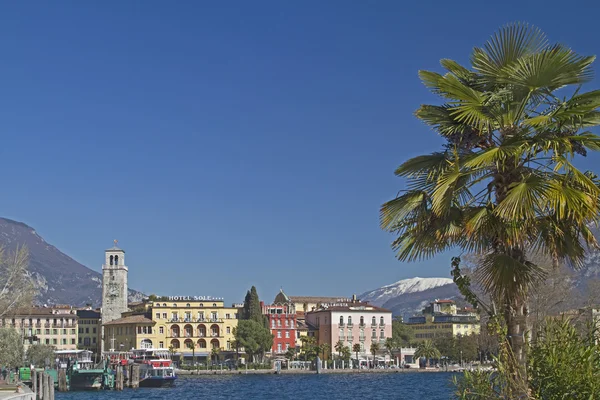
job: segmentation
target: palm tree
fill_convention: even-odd
[[[356,354],[356,358],[359,368],[360,366],[359,360],[358,357],[358,353],[361,351],[361,347],[359,343],[357,343],[353,345],[352,349],[355,353]]]
[[[338,355],[341,359],[342,352],[345,347],[343,342],[340,340],[338,340],[334,346],[335,351],[339,352],[338,353]]]
[[[438,359],[442,356],[439,351],[431,340],[426,340],[419,344],[414,354],[414,358],[424,358],[428,361],[431,359]]]
[[[215,362],[219,360],[218,359],[220,353],[220,349],[217,347],[213,347],[211,351],[211,360],[212,362],[214,356]]]
[[[328,359],[331,351],[331,345],[327,343],[323,343],[320,347],[321,354],[323,355],[323,359],[327,358],[326,357],[326,355]]]
[[[389,354],[390,356],[390,360],[393,360],[394,356],[393,351],[399,347],[397,341],[398,343],[398,341],[391,337],[389,337],[385,339],[385,343],[384,344],[385,348]]]
[[[375,358],[378,351],[379,353],[380,347],[379,343],[375,342],[372,342],[370,346],[370,350],[373,356],[373,369],[375,366]]]
[[[528,292],[547,272],[532,262],[532,252],[550,255],[555,267],[564,262],[574,266],[581,265],[587,247],[599,246],[588,225],[598,220],[600,191],[596,175],[581,171],[572,164],[573,157],[600,148],[600,138],[588,130],[600,124],[600,90],[582,93],[579,85],[591,81],[593,57],[579,55],[563,45],[550,45],[541,30],[521,24],[505,26],[482,48],[475,48],[471,57],[471,69],[466,68],[451,60],[441,60],[441,64],[448,72],[444,75],[421,70],[420,75],[424,85],[443,98],[442,105],[422,105],[415,114],[447,141],[441,151],[412,158],[398,167],[395,174],[407,179],[407,190],[381,207],[381,227],[398,235],[392,246],[401,262],[427,258],[452,248],[481,256],[474,277],[494,300],[492,308],[474,298],[469,299],[491,313],[498,314],[506,323],[508,344],[514,357],[513,375],[519,374],[521,384],[524,378],[524,337],[526,326]],[[468,285],[459,268],[460,259],[455,258],[455,281]]]
[[[192,362],[194,366],[196,365],[195,350],[195,344],[192,342],[188,342],[187,347],[192,350],[193,355],[192,356]]]
[[[341,356],[343,360],[348,361],[350,360],[351,355],[351,351],[349,347],[346,347],[344,346],[341,352]],[[359,348],[360,350],[360,345]]]

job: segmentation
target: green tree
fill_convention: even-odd
[[[50,363],[49,367],[52,367],[54,363],[55,357],[55,349],[53,346],[42,344],[34,344],[28,347],[26,354],[26,358],[27,364],[32,364],[38,368],[46,366],[46,360]]]
[[[258,294],[255,286],[252,286],[250,290],[246,294],[244,303],[243,312],[243,319],[253,320],[262,324],[265,324],[266,320],[264,314],[263,316]]]
[[[211,350],[211,360],[213,363],[213,365],[217,363],[218,359],[219,356],[221,352],[219,348],[217,347],[213,347]]]
[[[397,343],[398,347],[410,345],[414,340],[415,336],[414,335],[414,331],[412,327],[397,320],[393,320],[392,323],[392,337]]]
[[[440,351],[435,347],[434,343],[430,340],[425,340],[417,346],[417,348],[414,354],[415,358],[424,358],[428,360],[433,359],[439,359],[441,356]]]
[[[345,346],[343,342],[339,340],[340,341],[337,341],[334,347],[335,351],[339,352],[338,353],[338,355],[341,359],[343,348],[344,350]]]
[[[240,320],[234,334],[236,342],[243,348],[253,362],[257,362],[257,357],[262,358],[265,353],[271,349],[273,342],[273,336],[268,328],[267,328],[261,323],[254,320]]]
[[[0,328],[0,365],[12,368],[23,365],[24,348],[22,336],[13,328],[8,327],[6,328]]]
[[[284,355],[287,360],[291,361],[295,358],[296,354],[296,349],[293,347],[289,347],[286,351]]]
[[[372,353],[373,359],[373,368],[375,367],[376,355],[379,351],[380,350],[380,346],[379,343],[375,342],[372,342],[370,346],[370,352]]]
[[[311,336],[301,336],[300,341],[301,339],[302,347],[301,351],[305,361],[315,359],[319,351],[315,338]]]
[[[330,357],[331,349],[331,345],[327,343],[324,343],[320,345],[320,353],[321,353],[323,357],[321,358],[325,359],[329,359]]]
[[[579,55],[563,45],[549,43],[541,31],[522,24],[505,26],[482,48],[474,48],[471,58],[471,70],[445,58],[441,63],[448,73],[444,75],[422,70],[420,76],[425,85],[443,98],[442,105],[422,105],[415,115],[434,129],[446,142],[441,151],[408,160],[398,167],[395,174],[408,179],[407,190],[381,207],[381,228],[398,234],[393,246],[402,262],[426,258],[450,249],[477,253],[482,257],[475,274],[477,280],[493,298],[506,326],[514,374],[525,380],[524,334],[527,326],[527,303],[529,290],[543,277],[543,272],[527,255],[531,248],[550,256],[557,267],[563,262],[580,266],[587,247],[598,246],[589,226],[598,219],[600,191],[595,174],[580,171],[572,162],[575,156],[600,148],[600,138],[588,130],[600,123],[600,91],[582,92],[580,85],[591,80],[594,57]]]
[[[393,337],[391,338],[387,337],[389,338],[386,338],[384,345],[387,352],[389,353],[391,359],[392,357],[393,359],[393,351],[397,349],[399,347],[397,342]]]
[[[196,363],[195,350],[196,344],[192,342],[188,342],[187,346],[188,348],[188,349],[192,350],[192,365],[194,365],[195,367]]]
[[[351,351],[349,347],[344,346],[341,352],[341,358],[347,362],[349,362],[351,357]],[[360,347],[359,345],[359,349],[360,351]]]
[[[353,350],[355,353],[358,367],[360,367],[358,356],[358,354],[361,350],[361,347],[359,343],[355,343],[352,348],[352,352]]]

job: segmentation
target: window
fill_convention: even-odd
[[[177,304],[175,303],[173,303],[172,307],[176,308],[177,306]]]
[[[351,327],[352,323],[352,318],[350,315],[348,318],[348,325],[350,325]]]
[[[79,328],[79,334],[82,334],[83,332],[83,328]]]
[[[160,303],[156,303],[156,307],[160,307]]]
[[[289,338],[290,336],[289,335],[289,331],[286,331],[285,334],[285,338]]]
[[[167,313],[163,313],[162,316],[163,319],[167,319]]]
[[[82,339],[80,336],[78,339],[78,343],[81,344],[82,343]]]
[[[277,331],[277,338],[281,338],[281,331]]]
[[[231,314],[230,313],[226,313],[225,318],[227,319],[231,319]]]
[[[286,351],[289,350],[290,346],[289,343],[286,343],[285,345]]]
[[[58,334],[58,330],[57,329],[53,329],[52,332],[53,335],[57,335]]]
[[[71,329],[71,334],[74,335],[76,334],[76,329]],[[94,334],[95,332],[95,327],[94,329]]]
[[[281,327],[281,320],[277,320],[277,326],[280,327]]]
[[[165,342],[161,341],[159,343],[159,348],[162,348],[160,349],[164,348],[164,343]]]
[[[75,344],[75,340],[73,337],[71,340],[71,344],[75,345],[73,344]]]
[[[67,329],[62,329],[62,333],[63,335],[67,335]]]
[[[85,333],[88,334],[89,334],[89,328],[85,328]]]
[[[385,338],[385,333],[383,329],[381,329],[380,332],[380,338],[383,339]]]
[[[343,316],[340,316],[340,318],[339,325],[343,325],[344,323]]]
[[[94,327],[93,329],[93,333],[96,334],[97,332],[97,328]]]
[[[62,344],[65,345],[67,344],[67,339],[65,338],[62,339]]]
[[[287,319],[283,322],[285,322],[285,327],[288,327],[289,323],[289,322]]]
[[[212,303],[214,304],[211,306],[216,307],[217,306],[216,303]]]
[[[160,313],[156,313],[155,316],[156,319],[160,319]]]
[[[372,325],[376,325],[376,317],[373,316],[372,319]]]
[[[188,307],[191,307],[190,303],[188,303],[187,302],[186,307],[190,308]]]
[[[204,307],[203,303],[200,303],[199,307],[200,305],[200,307]]]
[[[231,333],[230,327],[226,327],[226,333],[229,334]]]
[[[372,338],[376,338],[377,336],[376,331],[374,328],[372,331]]]
[[[380,325],[383,326],[384,324],[384,317],[380,317]]]
[[[164,334],[164,327],[162,326],[159,327],[159,332],[160,334]]]
[[[361,316],[360,319],[360,325],[364,325],[364,317]]]
[[[277,327],[276,326],[275,320],[272,320],[271,323],[271,327],[273,328]]]
[[[50,343],[50,339],[45,339],[45,344],[49,345]]]
[[[163,307],[167,307],[166,303],[163,303],[162,307],[163,305]]]
[[[96,339],[94,336],[92,339],[92,343],[95,344],[96,344]]]
[[[229,341],[227,341],[226,345],[226,349],[229,350],[231,350],[231,342]]]

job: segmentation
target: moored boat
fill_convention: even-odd
[[[163,349],[153,349],[145,349],[133,350],[133,361],[140,365],[139,387],[169,387],[174,385],[176,378],[176,374],[167,350]]]

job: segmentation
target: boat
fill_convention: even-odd
[[[132,350],[133,354],[133,362],[140,365],[139,376],[139,387],[169,387],[173,386],[177,377],[171,359],[170,359],[168,350],[148,348],[142,349]]]
[[[68,381],[69,390],[73,391],[88,390],[98,390],[106,388],[108,371],[104,362],[94,365],[92,358],[92,352],[85,350],[66,350],[62,351],[56,351],[56,355],[58,359],[59,367],[66,369]]]

